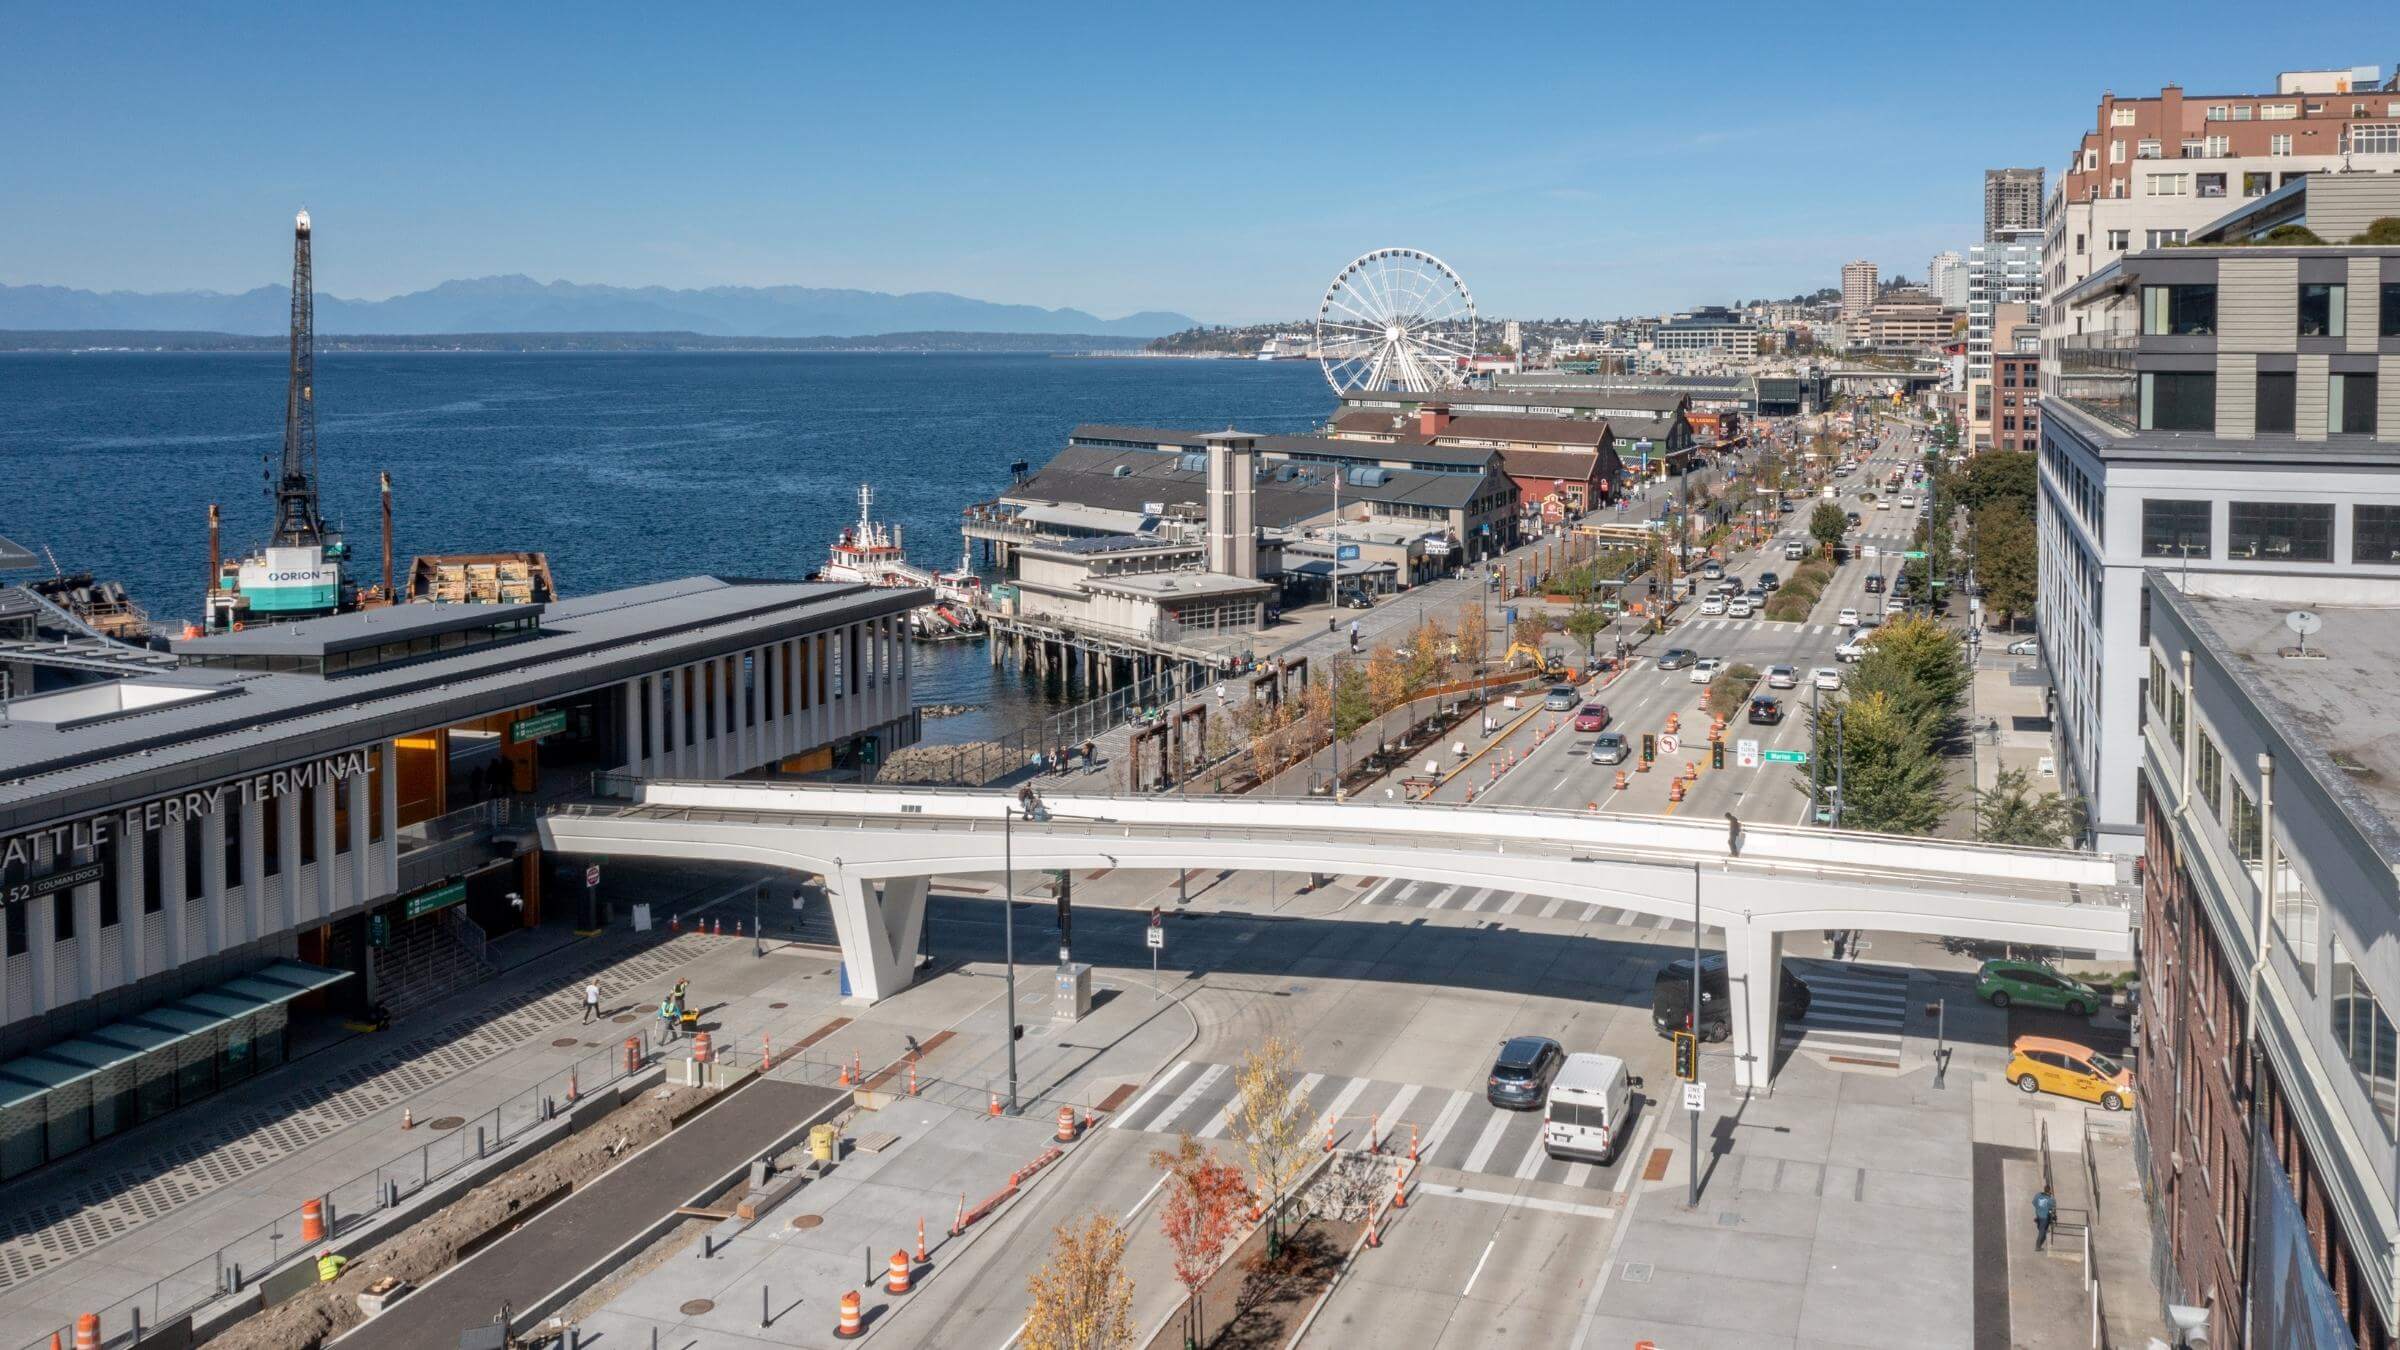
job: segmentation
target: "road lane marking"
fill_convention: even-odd
[[[1541,911],[1538,917],[1545,919],[1555,916],[1566,902],[1565,897],[1560,896],[1551,898]]]
[[[1135,1116],[1177,1076],[1193,1063],[1187,1059],[1178,1061],[1168,1072],[1160,1076],[1133,1102],[1113,1117],[1108,1126],[1112,1129],[1124,1128],[1127,1122]]]
[[[1470,1096],[1463,1091],[1453,1090],[1421,1144],[1420,1158],[1430,1158],[1463,1113]]]
[[[1548,1159],[1539,1128],[1537,1128],[1513,1174],[1517,1180],[1532,1180]]]
[[[1513,914],[1531,897],[1526,893],[1520,892],[1514,894],[1506,905],[1498,912],[1503,915]]]
[[[1439,1183],[1425,1182],[1412,1189],[1411,1198],[1413,1204],[1420,1197],[1429,1196],[1461,1199],[1497,1205],[1506,1208],[1519,1208],[1597,1218],[1616,1218],[1617,1212],[1613,1207],[1496,1192]]]
[[[1496,1236],[1487,1241],[1487,1245],[1474,1267],[1466,1284],[1462,1289],[1459,1296],[1462,1300],[1469,1296],[1496,1243]]]

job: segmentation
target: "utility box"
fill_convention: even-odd
[[[1054,1020],[1060,1023],[1075,1023],[1090,1012],[1091,1006],[1091,966],[1087,963],[1066,963],[1057,970],[1054,1006]]]

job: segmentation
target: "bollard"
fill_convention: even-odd
[[[771,1317],[769,1301],[769,1287],[762,1283],[761,1296],[761,1319],[760,1325],[763,1330],[771,1325]]]
[[[910,1291],[911,1269],[907,1254],[904,1250],[895,1250],[891,1256],[885,1292],[894,1295],[904,1295]]]
[[[476,1134],[477,1141],[476,1153],[479,1160],[485,1157],[486,1150],[485,1127],[478,1123]]]
[[[863,1333],[860,1315],[860,1295],[856,1290],[845,1292],[840,1301],[840,1311],[836,1334],[840,1339],[855,1339]]]
[[[301,1241],[305,1244],[321,1243],[326,1236],[322,1199],[310,1199],[302,1205]]]

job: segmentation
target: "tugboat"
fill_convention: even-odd
[[[920,587],[934,591],[936,600],[909,611],[911,636],[928,641],[958,639],[980,635],[985,627],[978,606],[983,596],[982,582],[967,565],[964,555],[958,568],[938,573],[908,561],[899,533],[872,518],[873,488],[862,483],[857,494],[861,510],[856,524],[843,530],[816,576],[819,580],[855,582],[884,587]]]

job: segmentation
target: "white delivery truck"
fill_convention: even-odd
[[[1637,1078],[1630,1076],[1623,1059],[1603,1054],[1571,1053],[1549,1087],[1542,1140],[1549,1157],[1593,1161],[1605,1165],[1614,1161],[1628,1131]]]

